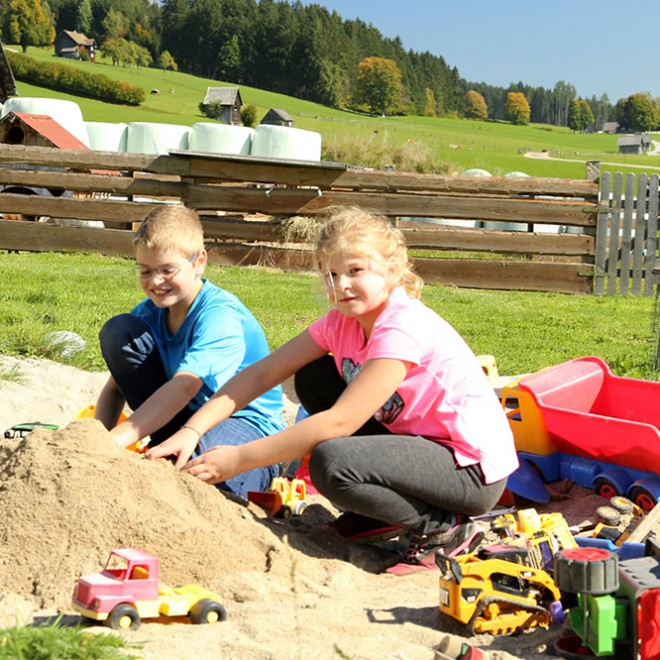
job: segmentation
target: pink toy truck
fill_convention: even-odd
[[[80,577],[74,589],[72,607],[85,618],[102,622],[116,630],[136,630],[140,626],[142,618],[156,618],[162,616],[188,616],[194,624],[212,623],[225,620],[227,616],[224,606],[220,604],[218,595],[202,586],[191,584],[175,588],[171,588],[159,582],[159,561],[157,557],[138,549],[114,549],[111,553],[102,572]]]

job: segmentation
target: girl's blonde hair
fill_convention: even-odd
[[[412,267],[408,259],[405,239],[401,231],[393,225],[391,221],[385,217],[371,213],[356,207],[336,207],[329,210],[325,220],[318,232],[314,253],[317,267],[322,272],[324,262],[333,255],[341,253],[364,256],[374,263],[384,274],[391,268],[394,286],[403,285],[410,298],[419,298],[424,281],[412,271]]]
[[[203,229],[199,217],[195,211],[183,206],[176,206],[164,205],[155,208],[145,215],[132,241],[134,248],[140,247],[151,249],[176,252],[188,258],[204,249],[204,240]]]

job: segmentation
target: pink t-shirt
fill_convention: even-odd
[[[322,348],[333,354],[337,367],[345,382],[350,383],[367,360],[381,358],[398,359],[412,364],[404,380],[386,404],[374,416],[392,432],[399,435],[419,435],[448,446],[453,450],[458,465],[465,466],[480,463],[486,484],[508,477],[519,465],[511,431],[501,404],[475,356],[458,332],[448,323],[419,300],[410,299],[403,288],[397,288],[392,293],[385,308],[376,321],[367,342],[357,319],[346,317],[334,308],[312,324],[309,330],[314,341]]]

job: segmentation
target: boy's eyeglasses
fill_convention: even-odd
[[[141,280],[148,280],[158,275],[162,276],[163,279],[168,280],[175,276],[188,264],[193,262],[197,256],[195,252],[187,261],[177,266],[173,265],[169,265],[162,268],[149,269],[139,265],[136,265],[136,273]]]

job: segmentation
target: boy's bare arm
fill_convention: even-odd
[[[203,381],[197,376],[191,373],[183,372],[178,372],[167,382],[157,390],[125,421],[112,429],[111,434],[118,445],[127,447],[150,434],[161,427],[169,421],[190,402],[202,387]]]

